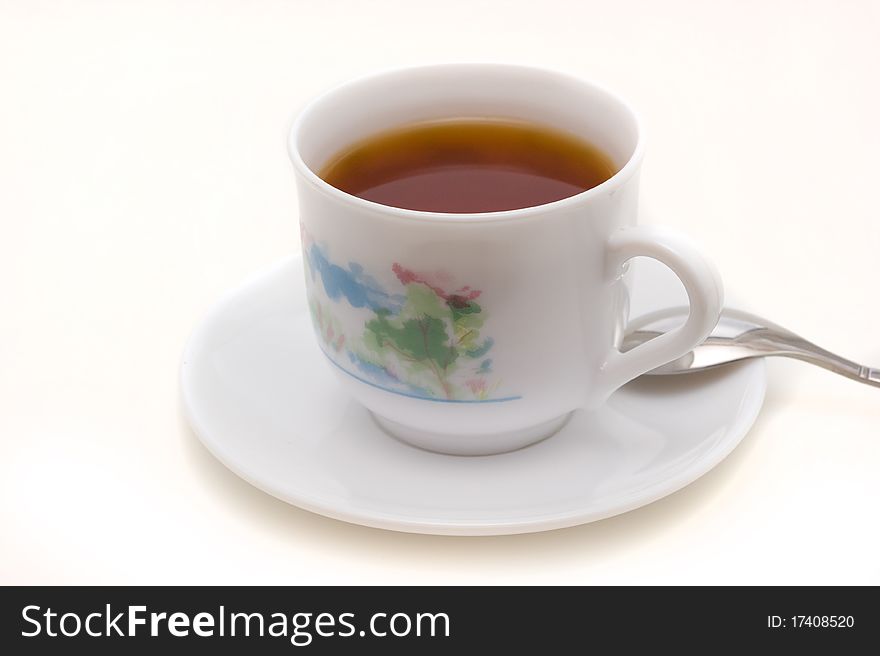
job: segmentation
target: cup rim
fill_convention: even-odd
[[[353,205],[361,209],[379,213],[385,216],[427,222],[482,224],[506,221],[527,219],[557,209],[562,210],[586,201],[593,197],[621,186],[635,174],[644,154],[644,129],[638,114],[626,100],[603,86],[569,73],[549,68],[514,64],[467,62],[463,63],[420,65],[388,68],[357,77],[336,85],[313,98],[300,110],[293,122],[288,135],[288,153],[296,171],[310,184],[324,194],[339,201]],[[611,98],[628,114],[636,129],[636,143],[632,153],[623,166],[604,182],[579,193],[556,201],[517,209],[488,212],[462,213],[425,211],[396,207],[361,198],[337,188],[325,181],[305,163],[297,146],[297,139],[303,123],[318,104],[328,96],[351,85],[362,83],[390,75],[405,72],[428,72],[444,68],[476,68],[514,70],[552,75],[588,87]]]

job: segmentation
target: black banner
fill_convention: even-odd
[[[873,643],[877,638],[877,590],[869,588],[693,588],[507,587],[495,588],[393,587],[221,587],[179,588],[157,587],[9,587],[0,589],[0,646],[6,654],[80,653],[101,654],[140,653],[202,653],[206,649],[228,647],[248,653],[341,653],[380,650],[384,653],[466,653],[477,648],[514,649],[514,653],[593,650],[602,647],[626,653],[650,644],[664,650],[712,650],[762,646],[773,648],[806,647],[839,650]]]

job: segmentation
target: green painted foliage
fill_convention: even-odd
[[[491,347],[491,340],[480,340],[480,332],[484,319],[480,305],[471,300],[449,299],[442,297],[427,284],[411,283],[406,286],[406,302],[397,315],[381,310],[366,324],[363,336],[364,346],[384,360],[386,356],[394,358],[405,371],[421,380],[433,381],[432,387],[439,387],[438,393],[448,398],[454,398],[455,390],[449,378],[463,359],[470,360],[481,355]]]

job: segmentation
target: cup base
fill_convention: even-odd
[[[376,423],[389,435],[410,445],[426,450],[447,455],[478,456],[500,454],[516,450],[539,442],[551,436],[561,429],[573,414],[569,413],[552,420],[527,428],[495,434],[474,433],[474,434],[447,433],[423,430],[404,425],[371,412]]]

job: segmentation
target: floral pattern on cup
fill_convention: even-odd
[[[310,307],[315,330],[325,354],[346,373],[385,390],[423,399],[472,402],[511,400],[518,397],[496,398],[494,394],[502,381],[494,375],[491,352],[495,341],[482,330],[488,314],[479,301],[483,292],[470,286],[455,286],[449,274],[424,274],[396,262],[389,267],[400,290],[388,291],[358,263],[350,262],[346,268],[331,261],[325,250],[303,231],[303,239]],[[345,303],[364,316],[357,323],[357,334],[347,334],[342,322],[333,313],[333,306]]]

